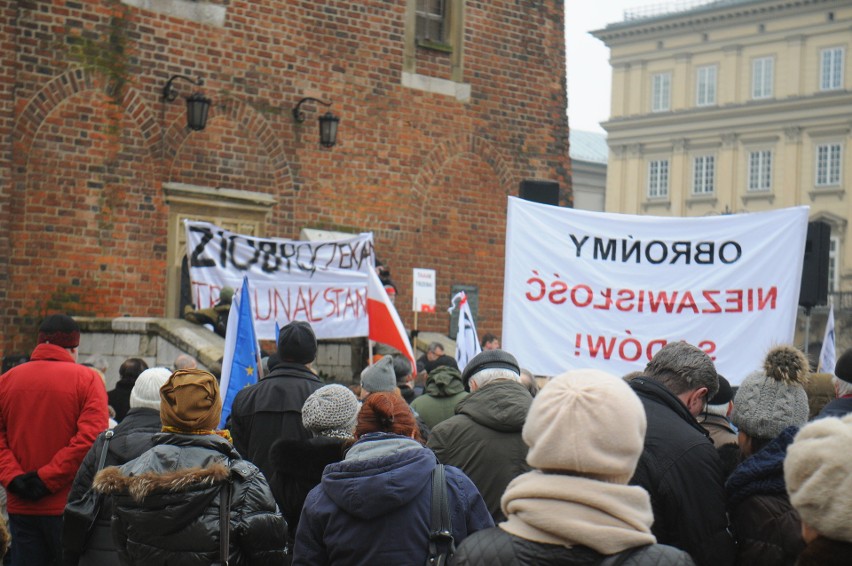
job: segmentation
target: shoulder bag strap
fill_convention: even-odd
[[[432,488],[431,515],[429,539],[429,553],[427,559],[427,566],[438,566],[446,564],[451,556],[455,553],[455,547],[450,514],[444,464],[437,464],[432,473]],[[437,545],[441,541],[445,542],[446,550],[442,553]]]
[[[220,564],[223,566],[229,566],[230,514],[231,481],[229,479],[225,484],[220,491],[219,517],[220,531]]]
[[[108,452],[110,442],[115,432],[112,429],[105,431],[104,436],[105,439],[100,454],[96,471],[96,473],[102,470],[105,464],[106,459]]]

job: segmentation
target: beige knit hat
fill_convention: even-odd
[[[824,418],[811,422],[801,429],[788,449],[784,464],[784,476],[791,503],[799,513],[803,522],[828,539],[852,543],[852,458],[849,453],[852,442],[852,414],[841,418]]]
[[[632,476],[644,447],[646,419],[643,405],[629,386],[621,379],[605,372],[591,369],[580,369],[567,372],[552,379],[533,400],[522,433],[525,442],[530,448],[526,460],[532,467],[547,471],[565,471],[608,482],[626,484]]]

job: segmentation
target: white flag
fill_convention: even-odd
[[[456,339],[456,353],[455,358],[457,362],[459,370],[463,372],[466,365],[476,355],[481,352],[481,348],[475,327],[475,325],[465,293],[463,291],[452,297],[452,304],[448,311],[451,312],[457,305],[459,310],[458,327]]]
[[[835,335],[835,325],[833,307],[833,303],[830,308],[829,314],[827,319],[825,332],[819,358],[819,372],[834,374],[836,362]]]

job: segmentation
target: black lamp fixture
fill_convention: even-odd
[[[324,147],[328,148],[333,147],[336,143],[337,130],[340,118],[329,111],[319,117],[319,128],[320,144]],[[301,99],[294,108],[292,112],[294,119],[297,123],[303,123],[305,120],[305,114],[300,108],[303,103],[308,102],[316,102],[327,107],[331,106],[332,102],[327,102],[311,97],[306,97]]]
[[[205,97],[200,92],[196,92],[186,98],[187,110],[187,126],[190,130],[197,131],[203,130],[206,126],[209,108],[211,103],[210,99]],[[181,79],[198,86],[203,86],[203,79],[194,80],[189,77],[181,75],[174,75],[168,81],[163,89],[162,98],[164,101],[171,102],[177,98],[178,94],[172,83],[177,79]]]

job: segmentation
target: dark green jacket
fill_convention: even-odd
[[[440,366],[430,372],[426,383],[425,392],[411,403],[411,407],[415,410],[430,429],[439,423],[455,415],[455,406],[469,394],[464,389],[460,373],[457,369],[446,366]]]
[[[500,507],[500,500],[509,482],[516,477],[532,469],[526,462],[528,448],[522,438],[522,429],[533,398],[520,382],[508,380],[497,380],[487,384],[463,400],[456,408],[456,415],[433,428],[427,446],[432,448],[441,463],[461,468],[478,488],[496,523],[505,519]]]

